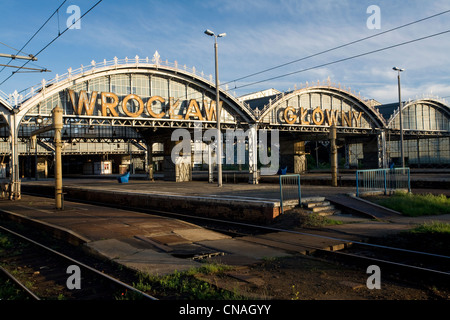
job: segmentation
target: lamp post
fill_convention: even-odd
[[[214,36],[215,62],[215,72],[216,94],[216,109],[217,131],[217,155],[218,177],[218,187],[222,187],[222,143],[220,125],[220,109],[219,88],[218,65],[218,49],[217,38],[226,36],[226,33],[222,33],[217,35],[211,30],[207,29],[204,33],[209,36]]]
[[[39,137],[36,137],[35,146],[35,179],[37,182],[38,178],[38,147],[37,138]],[[42,122],[43,124],[43,119],[41,115],[38,115],[36,119],[36,123],[40,129]]]
[[[398,87],[399,107],[399,112],[400,132],[400,142],[401,162],[401,167],[404,168],[405,166],[404,157],[403,130],[402,111],[401,89],[400,80],[400,72],[404,71],[405,70],[397,67],[393,67],[393,71],[394,70],[398,72]]]

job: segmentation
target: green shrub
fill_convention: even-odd
[[[425,215],[431,215],[450,214],[450,199],[444,195],[420,194],[415,194],[403,192],[398,192],[389,197],[376,200],[376,203],[400,212],[405,215],[413,217]]]
[[[422,224],[410,230],[411,233],[420,234],[443,234],[450,235],[450,223],[438,222],[433,221],[431,222]]]

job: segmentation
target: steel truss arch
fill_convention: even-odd
[[[373,128],[385,128],[386,122],[382,115],[378,110],[367,103],[359,97],[358,97],[351,92],[343,89],[331,86],[317,85],[296,90],[286,94],[281,94],[276,97],[275,100],[271,101],[263,107],[258,118],[258,123],[265,123],[264,118],[268,116],[272,110],[280,107],[294,97],[312,93],[327,94],[331,96],[338,97],[349,103],[349,105],[354,106],[363,111],[371,120],[374,124]]]
[[[412,100],[402,104],[402,109],[404,117],[406,112],[409,108],[414,108],[419,105],[425,105],[429,107],[433,108],[441,113],[447,120],[447,128],[439,129],[433,129],[429,130],[424,128],[423,129],[415,128],[409,128],[404,126],[405,133],[414,135],[418,135],[422,134],[427,136],[432,135],[441,136],[450,135],[450,107],[442,101],[438,99],[434,98],[421,98],[423,99]],[[392,132],[400,130],[398,128],[394,128],[395,122],[399,117],[399,107],[392,113],[390,117],[387,121],[387,128]],[[407,119],[403,119],[403,124],[408,123]],[[430,121],[433,119],[429,119]]]
[[[187,85],[193,88],[197,88],[210,95],[215,97],[215,84],[193,73],[178,68],[145,63],[131,63],[122,65],[111,65],[104,67],[90,70],[75,76],[69,76],[58,82],[50,82],[52,84],[44,85],[29,98],[21,103],[18,107],[18,116],[21,120],[37,105],[46,98],[64,91],[77,84],[106,76],[138,74],[154,75],[178,81]],[[220,98],[224,103],[224,107],[228,108],[237,119],[237,122],[247,123],[256,121],[253,113],[234,97],[226,91],[221,89],[220,92]],[[145,118],[144,123],[149,123]],[[134,119],[138,121],[143,119]],[[66,117],[70,115],[63,115]]]

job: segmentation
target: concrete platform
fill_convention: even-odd
[[[184,221],[131,211],[66,201],[64,210],[55,210],[53,199],[23,195],[22,199],[14,201],[0,200],[0,215],[5,218],[15,220],[52,233],[55,237],[76,245],[83,246],[92,253],[139,271],[157,275],[162,275],[184,270],[201,265],[195,257],[212,257],[208,260],[233,265],[250,265],[267,258],[288,256],[300,251],[298,248],[294,250],[276,241],[277,237],[292,242],[301,241],[298,235],[286,233],[274,233],[269,240],[258,237],[244,237],[234,238]],[[341,245],[349,241],[322,241],[315,246]]]
[[[266,223],[271,221],[280,214],[279,192],[274,192],[276,186],[270,185],[269,191],[259,188],[255,190],[253,186],[248,184],[231,185],[220,188],[209,183],[196,181],[177,183],[165,181],[157,181],[153,182],[141,180],[136,180],[126,184],[119,184],[116,180],[100,179],[68,179],[63,182],[63,190],[65,197],[74,199],[134,208],[141,208],[166,211],[229,220]],[[53,195],[54,191],[53,181],[23,181],[22,190],[29,193]],[[290,203],[293,207],[299,201]]]
[[[253,263],[265,257],[284,256],[289,254],[285,250],[255,244],[212,231],[184,221],[142,213],[124,210],[65,201],[65,210],[54,210],[54,199],[36,197],[24,195],[21,200],[12,201],[6,200],[0,200],[0,213],[2,217],[15,220],[51,232],[54,236],[73,244],[82,245],[92,253],[139,271],[160,275],[186,270],[201,264],[192,258],[205,256],[226,255],[229,261],[233,260],[243,264]]]
[[[119,184],[116,180],[103,177],[99,179],[63,179],[64,197],[103,204],[110,204],[127,208],[148,209],[163,211],[177,212],[182,214],[228,220],[246,222],[267,224],[272,222],[274,218],[281,214],[279,185],[271,183],[263,183],[256,185],[246,183],[226,184],[219,188],[216,184],[204,181],[178,182],[172,182],[159,180],[151,181],[140,179],[134,180],[130,179],[129,183]],[[348,212],[377,219],[388,219],[395,215],[387,210],[349,198],[347,194],[355,193],[355,187],[332,187],[324,185],[302,185],[301,190],[303,202],[318,196],[325,198],[339,209],[346,208]],[[36,181],[30,180],[22,180],[22,190],[26,192],[54,196],[53,180]],[[450,189],[412,189],[413,192],[444,194],[450,197]],[[284,202],[284,209],[298,205],[298,201],[289,200],[288,205]],[[423,176],[422,179],[432,183],[436,177]]]
[[[339,250],[355,241],[361,241],[369,237],[377,237],[411,228],[414,224],[429,220],[450,222],[450,215],[418,218],[406,218],[390,213],[377,213],[377,220],[373,219],[376,214],[358,216],[344,215],[331,216],[332,219],[341,220],[344,224],[303,232],[282,232],[277,229],[259,236],[232,237],[177,219],[163,217],[151,214],[97,205],[67,201],[64,202],[64,210],[54,210],[54,199],[31,196],[24,194],[20,201],[0,200],[0,215],[49,231],[55,236],[73,244],[83,246],[97,255],[142,272],[160,275],[186,270],[200,265],[199,258],[205,258],[209,261],[233,265],[249,265],[268,258],[288,256],[294,254],[311,252],[317,249]],[[192,200],[207,217],[211,211],[211,216],[217,215],[217,205],[200,205],[195,199],[220,203],[231,212],[234,204],[245,204],[250,203],[264,207],[267,203],[275,203],[279,192],[278,186],[270,184],[251,185],[247,184],[225,185],[221,188],[202,182],[177,183],[160,181],[154,182],[141,180],[119,185],[116,181],[92,179],[91,180],[65,179],[64,184],[65,190],[76,190],[92,197],[94,201],[107,203],[117,198],[124,206],[148,207],[152,203],[144,197],[154,195],[160,197],[159,208],[163,209],[177,198]],[[344,194],[351,192],[353,188],[335,188],[323,186],[307,186],[302,188],[302,195],[306,197],[323,196],[327,198],[342,198]],[[31,189],[52,193],[52,181],[24,181],[22,185],[24,189]],[[178,213],[187,213],[189,205],[186,210],[177,210]],[[104,198],[97,195],[106,194]]]

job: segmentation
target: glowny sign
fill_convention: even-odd
[[[183,116],[175,111],[180,107],[184,100],[176,99],[171,97],[167,100],[160,96],[151,96],[146,102],[136,94],[129,94],[120,101],[118,96],[114,93],[110,92],[101,92],[93,91],[89,99],[86,90],[81,90],[78,95],[78,101],[75,91],[69,89],[68,93],[75,115],[98,115],[98,107],[97,102],[99,94],[101,99],[100,108],[101,116],[108,117],[108,116],[119,117],[119,112],[133,118],[139,117],[144,114],[154,118],[166,118],[182,120],[188,120],[193,119],[203,121],[216,121],[216,103],[212,99],[209,104],[207,100],[203,100],[202,109],[196,99],[189,99],[187,106],[186,112]],[[133,103],[138,108],[132,108],[128,107]],[[224,102],[220,101],[221,107]],[[156,108],[157,103],[161,106]],[[155,112],[156,109],[162,111]]]
[[[334,124],[338,126],[346,127],[358,127],[362,116],[363,112],[330,110],[328,109],[323,110],[320,106],[312,110],[303,108],[297,109],[293,108],[295,107],[287,106],[282,114],[282,119],[285,123],[290,124],[313,125],[326,125],[330,126]]]

